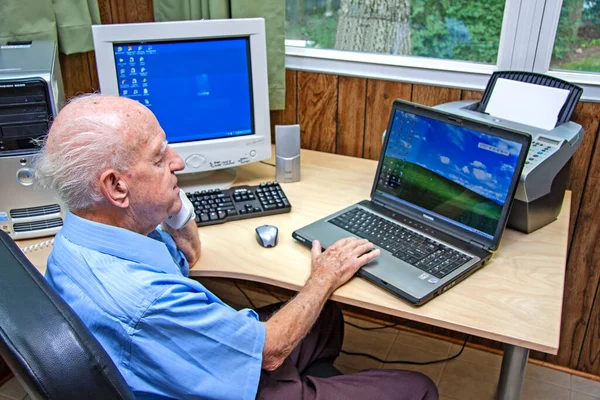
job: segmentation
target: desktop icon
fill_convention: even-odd
[[[132,79],[132,84],[137,84],[137,79],[135,78]]]
[[[145,99],[144,102],[145,104],[149,104],[150,103],[148,99]]]
[[[133,94],[138,94],[138,90],[137,89],[133,91]]]
[[[148,89],[146,88],[143,89],[144,94],[148,94]]]
[[[123,79],[121,82],[121,84],[124,84],[122,85],[126,84],[126,79]]]
[[[141,72],[145,72],[146,68],[145,70],[145,67],[142,67],[141,70]]]
[[[142,82],[146,83],[147,82],[147,78],[143,78],[143,81]]]
[[[128,90],[123,90],[123,95],[127,95],[128,94]]]
[[[141,62],[145,61],[144,60],[144,57],[140,57],[139,60]]]
[[[117,49],[118,52],[121,52],[122,51],[122,47],[119,46]]]
[[[130,57],[129,60],[130,64],[131,63],[135,62],[134,58],[132,57]]]
[[[123,74],[125,73],[125,70],[124,69],[120,69],[120,73]]]
[[[143,48],[144,47],[140,45],[139,47],[138,45],[138,50],[142,50]]]
[[[131,73],[136,73],[136,72],[135,68],[131,68]]]
[[[132,50],[132,46],[128,46],[128,51],[131,51]]]
[[[119,62],[122,63],[124,62],[124,59],[123,58],[119,58]]]

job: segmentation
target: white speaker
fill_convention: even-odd
[[[275,132],[276,154],[276,177],[277,181],[287,183],[300,181],[300,125],[275,125]]]

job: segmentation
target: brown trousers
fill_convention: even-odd
[[[301,377],[308,367],[317,360],[328,360],[332,363],[340,352],[343,340],[344,325],[342,313],[335,303],[327,302],[313,328],[278,369],[270,372],[263,369],[256,399],[315,400],[358,399],[395,400],[437,400],[438,396],[436,385],[426,376],[417,372],[398,370],[383,370],[375,369],[362,371],[358,373],[327,378],[319,378],[311,376]],[[261,320],[265,320],[282,306],[277,304],[257,310]]]

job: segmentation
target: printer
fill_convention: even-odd
[[[532,232],[554,221],[560,212],[569,176],[570,160],[583,139],[584,131],[580,125],[569,120],[582,93],[581,88],[559,79],[536,73],[509,71],[497,71],[490,78],[481,101],[457,101],[439,105],[435,107],[446,112],[483,122],[487,124],[507,128],[529,134],[533,140],[519,182],[507,224],[511,228],[528,233]],[[510,79],[528,83],[537,84],[569,90],[570,94],[559,114],[556,126],[551,131],[495,117],[485,113],[486,106],[498,78]]]
[[[0,229],[6,232],[15,240],[52,235],[60,229],[65,214],[64,207],[47,191],[33,187],[33,158],[39,151],[39,147],[31,140],[44,138],[51,122],[56,115],[64,100],[62,79],[58,59],[58,52],[56,43],[52,41],[27,41],[25,42],[0,42],[0,188]]]

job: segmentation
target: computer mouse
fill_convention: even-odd
[[[261,246],[266,248],[273,247],[277,245],[278,235],[278,228],[274,226],[270,225],[263,225],[256,228],[256,238],[258,242]]]

